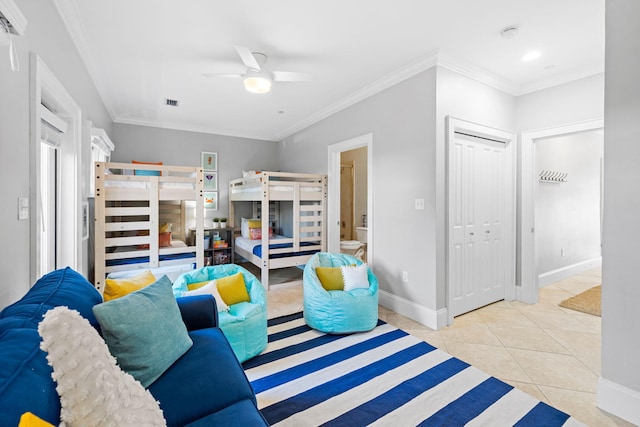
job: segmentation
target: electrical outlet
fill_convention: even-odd
[[[415,199],[415,209],[417,210],[421,210],[425,209],[425,203],[424,199],[420,198],[419,199]]]
[[[402,271],[402,280],[403,282],[407,282],[409,281],[408,278],[408,272],[406,271]]]

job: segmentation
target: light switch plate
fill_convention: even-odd
[[[29,199],[25,197],[19,197],[18,200],[18,220],[22,220],[30,218],[29,217]]]
[[[415,209],[417,210],[421,210],[425,209],[425,204],[424,199],[420,198],[419,199],[415,199]]]

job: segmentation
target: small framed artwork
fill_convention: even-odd
[[[204,171],[217,171],[217,165],[218,161],[216,152],[202,152],[201,160],[202,166]]]
[[[204,195],[204,208],[207,209],[217,210],[218,208],[218,192],[205,192]]]
[[[82,203],[82,240],[87,240],[89,237],[89,210],[88,201],[87,203],[86,201]]]
[[[218,189],[217,178],[217,172],[207,171],[205,169],[204,174],[204,190],[207,191],[217,191]]]

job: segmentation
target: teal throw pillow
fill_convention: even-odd
[[[146,388],[152,383],[191,347],[193,343],[182,320],[178,306],[172,291],[171,281],[165,275],[152,284],[117,299],[111,300],[94,306],[93,311],[100,325],[104,339],[111,353],[117,360],[119,366],[134,377]]]

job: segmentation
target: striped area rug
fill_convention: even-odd
[[[255,390],[259,408],[269,423],[278,426],[463,426],[583,426],[579,422],[560,411],[436,348],[382,321],[370,332],[347,335],[329,335],[311,329],[305,324],[301,313],[269,320],[269,345],[262,354],[244,363],[245,371]]]

